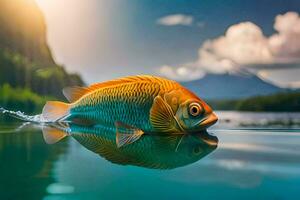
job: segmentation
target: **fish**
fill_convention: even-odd
[[[203,158],[215,150],[218,145],[218,137],[209,134],[205,131],[198,133],[187,135],[178,135],[180,134],[170,135],[152,134],[145,135],[135,142],[122,148],[117,147],[113,129],[107,126],[103,126],[99,125],[95,126],[85,126],[74,124],[67,124],[67,128],[53,127],[43,127],[49,129],[55,129],[59,128],[62,130],[67,131],[67,135],[73,138],[88,150],[97,154],[112,163],[120,165],[129,165],[155,169],[172,169],[188,165],[197,161]]]
[[[94,84],[87,87],[70,87],[63,89],[63,93],[70,103],[66,103],[58,101],[48,101],[43,108],[42,117],[48,121],[53,122],[71,122],[87,126],[104,125],[110,127],[115,131],[117,146],[121,147],[132,143],[139,139],[142,135],[156,133],[169,135],[176,134],[184,134],[202,131],[217,122],[218,118],[209,105],[202,100],[193,93],[175,81],[160,77],[148,75],[136,75]]]

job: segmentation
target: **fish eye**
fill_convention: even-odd
[[[191,103],[189,106],[189,114],[195,117],[201,114],[202,112],[202,106],[201,108],[200,104],[196,103]]]

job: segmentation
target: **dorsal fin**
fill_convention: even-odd
[[[79,99],[84,95],[90,91],[86,88],[77,86],[72,86],[74,87],[67,87],[63,89],[63,93],[66,98],[67,98],[69,102],[74,102]]]
[[[149,81],[149,82],[161,79],[160,77],[157,77],[149,75],[137,75],[135,76],[129,76],[121,78],[108,81],[104,82],[98,83],[93,84],[87,87],[90,91],[92,91],[100,88],[107,87],[120,84],[130,83],[140,81]]]
[[[79,87],[77,86],[64,88],[63,91],[64,96],[71,102],[73,102],[79,99],[84,95],[88,93],[92,92],[98,89],[111,86],[115,86],[115,85],[128,83],[140,81],[147,81],[151,82],[152,81],[156,81],[162,79],[162,78],[149,75],[139,75],[135,76],[130,76],[113,80],[108,81],[104,82],[98,83],[93,84],[87,87]]]

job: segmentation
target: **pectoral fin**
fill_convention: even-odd
[[[118,148],[132,143],[138,140],[144,133],[142,130],[137,128],[123,123],[118,121],[115,124],[117,130],[116,133],[116,143]]]
[[[150,120],[152,125],[156,131],[161,132],[180,132],[180,127],[175,117],[171,107],[164,101],[162,97],[158,96],[154,99],[153,105],[150,111]]]

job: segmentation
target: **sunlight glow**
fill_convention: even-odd
[[[48,3],[52,1],[46,0],[35,0],[39,7],[41,8],[45,8],[47,4]]]

